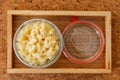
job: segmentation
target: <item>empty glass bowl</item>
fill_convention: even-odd
[[[71,62],[79,64],[84,63],[90,63],[96,60],[101,54],[104,48],[104,43],[105,43],[103,34],[101,30],[98,26],[93,23],[88,21],[74,20],[74,21],[67,25],[68,26],[64,29],[63,33],[64,47],[63,51],[64,53],[64,54]]]

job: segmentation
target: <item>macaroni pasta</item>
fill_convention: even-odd
[[[17,44],[16,42],[18,52],[21,57],[27,62],[32,65],[42,65],[47,63],[53,60],[56,56],[58,52],[59,48],[59,46],[60,42],[58,37],[54,28],[53,28],[48,24],[44,22],[37,21],[32,23],[31,23],[24,26],[20,31],[18,35],[20,36],[17,39]]]

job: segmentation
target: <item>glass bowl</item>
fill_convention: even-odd
[[[67,26],[64,30],[62,34],[63,34],[64,45],[63,52],[64,54],[71,62],[79,64],[84,63],[90,63],[96,60],[101,55],[104,48],[105,41],[104,40],[104,36],[101,30],[98,26],[91,22],[87,21],[77,20],[72,20],[74,21],[67,25]]]
[[[62,34],[61,33],[57,26],[50,21],[49,21],[45,19],[32,19],[27,21],[26,21],[22,24],[20,26],[17,30],[14,36],[13,43],[13,45],[14,51],[18,59],[24,64],[29,67],[36,68],[45,68],[50,66],[56,62],[59,58],[63,49],[63,44],[64,46],[63,41]],[[19,38],[19,33],[22,28],[26,26],[23,26],[33,22],[37,22],[36,21],[44,22],[48,24],[53,28],[54,28],[58,37],[60,41],[59,51],[58,52],[54,59],[48,63],[41,65],[37,65],[37,66],[29,64],[28,62],[21,57],[17,49],[16,44],[17,38]]]

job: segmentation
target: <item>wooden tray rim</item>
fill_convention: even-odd
[[[112,66],[111,59],[112,61],[111,56],[111,12],[109,11],[44,11],[28,10],[8,10],[7,13],[7,73],[111,73],[111,64]],[[55,68],[47,69],[47,68],[43,70],[44,69],[39,69],[25,68],[19,69],[21,68],[12,68],[12,41],[12,16],[15,15],[28,15],[26,16],[35,15],[40,15],[55,16],[98,16],[105,17],[105,29],[106,43],[105,50],[106,48],[105,53],[105,68],[103,69],[93,69],[85,68],[81,69],[77,68],[63,68],[53,69]]]

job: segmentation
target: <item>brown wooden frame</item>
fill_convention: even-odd
[[[111,12],[107,11],[40,11],[24,10],[9,10],[7,13],[7,72],[10,73],[110,73],[111,71],[111,64],[112,66],[111,62],[112,58],[111,60]],[[53,15],[58,16],[98,16],[105,17],[105,34],[106,38],[105,53],[105,68],[103,69],[88,69],[90,68],[86,69],[85,67],[85,69],[81,68],[83,69],[77,68],[78,69],[72,68],[54,68],[56,69],[52,68],[41,69],[27,68],[13,68],[12,65],[13,64],[12,57],[13,53],[12,55],[12,39],[13,41],[12,36],[12,16],[14,15],[28,15],[26,16],[31,15],[48,15],[55,16]]]

